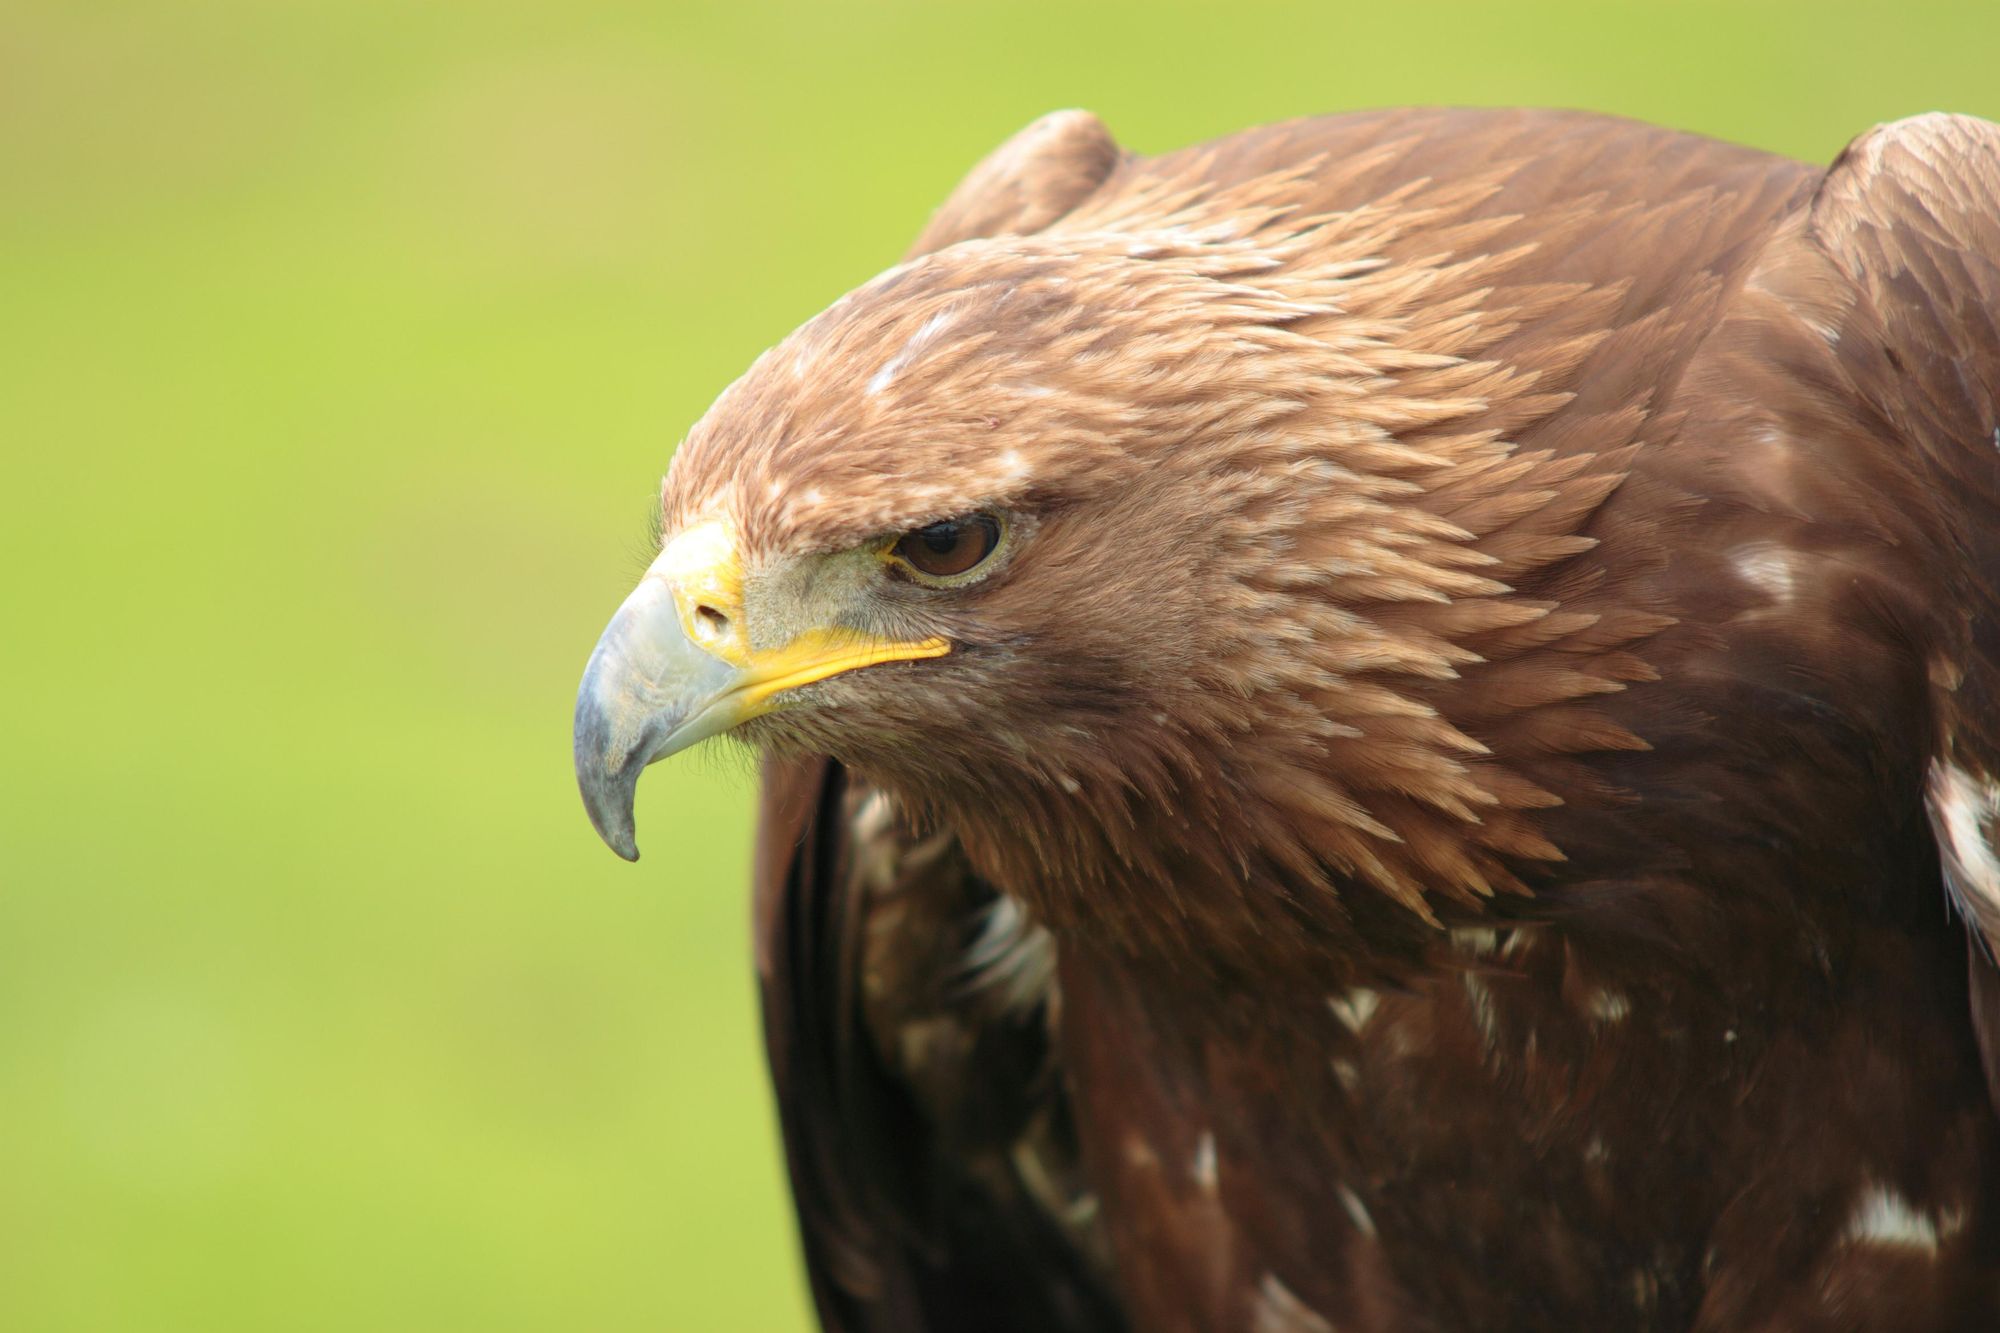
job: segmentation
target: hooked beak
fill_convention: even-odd
[[[575,709],[573,751],[578,783],[587,812],[600,837],[624,860],[638,859],[632,812],[639,774],[647,765],[782,706],[785,692],[847,671],[879,663],[941,656],[951,648],[943,638],[900,643],[836,625],[806,629],[777,647],[754,647],[752,627],[745,623],[742,570],[733,534],[717,521],[680,532],[666,547],[606,627],[584,671]]]

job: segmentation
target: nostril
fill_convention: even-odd
[[[729,618],[724,613],[712,606],[702,604],[695,607],[695,618],[704,637],[715,638],[725,634],[729,626]]]

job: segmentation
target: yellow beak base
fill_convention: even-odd
[[[942,656],[952,648],[942,637],[902,643],[839,626],[807,629],[777,648],[754,649],[744,615],[742,570],[733,534],[721,523],[706,523],[681,532],[665,549],[608,624],[589,660],[579,690],[574,721],[573,752],[579,787],[593,824],[610,847],[627,860],[637,860],[632,813],[638,775],[649,764],[782,706],[787,692],[839,674],[878,664]]]

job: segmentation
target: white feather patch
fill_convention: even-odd
[[[1609,1024],[1620,1022],[1628,1016],[1630,1011],[1630,1001],[1623,993],[1607,989],[1593,991],[1587,1003],[1588,1012],[1593,1019],[1600,1023]]]
[[[946,329],[959,318],[956,309],[946,309],[930,316],[890,359],[867,381],[866,392],[871,395],[879,394],[891,384],[899,373]]]
[[[1731,563],[1740,577],[1775,603],[1786,604],[1795,599],[1798,586],[1795,552],[1768,543],[1757,543],[1738,548],[1732,557]]]
[[[1002,894],[988,910],[979,933],[967,951],[966,963],[977,988],[996,998],[1006,1013],[1023,1016],[1050,998],[1054,988],[1056,945],[1051,933],[1031,919],[1020,901]]]
[[[1217,1187],[1218,1169],[1216,1147],[1213,1133],[1204,1131],[1198,1142],[1191,1166],[1191,1177],[1202,1189],[1212,1192]]]
[[[1344,1209],[1358,1232],[1371,1239],[1376,1237],[1377,1233],[1371,1214],[1359,1196],[1350,1188],[1344,1184],[1339,1187],[1339,1195]]]
[[[1307,1305],[1274,1274],[1266,1273],[1253,1297],[1251,1333],[1335,1333],[1334,1325]]]
[[[1462,978],[1472,1018],[1481,1036],[1483,1046],[1489,1056],[1496,1054],[1498,1038],[1498,1021],[1491,993],[1482,979],[1470,973],[1465,973]]]
[[[1379,996],[1373,989],[1354,987],[1343,994],[1328,996],[1328,1004],[1335,1017],[1349,1030],[1358,1034],[1364,1029],[1379,1005]]]
[[[1932,761],[1926,789],[1926,805],[1941,855],[1947,892],[1958,914],[1982,935],[1989,950],[2000,957],[2000,856],[1995,856],[1994,835],[2000,828],[2000,784],[1941,759]]]
[[[1963,1228],[1966,1216],[1962,1209],[1931,1214],[1921,1211],[1896,1192],[1878,1184],[1864,1191],[1849,1221],[1846,1236],[1852,1242],[1913,1250],[1935,1255],[1942,1240],[1948,1240]]]
[[[1453,945],[1471,958],[1485,958],[1493,953],[1499,942],[1498,930],[1489,928],[1456,928],[1449,933]]]

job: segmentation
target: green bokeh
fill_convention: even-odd
[[[650,3],[14,0],[0,7],[0,1046],[0,1327],[9,1330],[790,1330],[806,1318],[756,1034],[746,923],[748,765],[726,749],[655,769],[639,802],[643,864],[620,864],[589,833],[567,771],[570,697],[589,644],[641,565],[653,487],[679,434],[758,349],[894,256],[967,164],[1043,109],[1089,105],[1132,146],[1156,150],[1289,114],[1407,101],[1528,102],[1614,109],[1824,160],[1869,123],[1936,107],[2000,116],[2000,6],[1671,3],[693,5]]]

